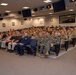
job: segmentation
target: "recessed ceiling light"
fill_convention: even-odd
[[[33,15],[31,16],[35,16],[37,15]]]
[[[74,2],[76,0],[70,0],[70,2]]]
[[[66,8],[67,10],[67,7]]]
[[[12,12],[7,10],[4,12],[10,13],[8,12]]]
[[[48,3],[53,2],[50,0],[46,0],[43,2]]]
[[[32,11],[32,14],[35,13],[32,9],[31,13]]]
[[[74,9],[70,9],[69,11],[74,11]]]
[[[1,3],[0,5],[5,6],[9,5],[7,4],[9,3]]]
[[[71,0],[74,1],[76,0]]]
[[[23,9],[29,9],[29,7],[23,7]]]
[[[48,14],[52,14],[54,13],[50,13]]]
[[[70,17],[72,16],[68,16],[66,17]]]

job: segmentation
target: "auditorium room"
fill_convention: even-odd
[[[18,1],[12,0],[0,0],[0,75],[76,75],[76,35],[76,0],[16,0]]]

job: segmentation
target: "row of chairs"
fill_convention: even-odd
[[[50,47],[50,51],[55,53],[57,57],[59,53],[61,49],[61,48],[65,48],[63,49],[67,51],[70,45],[72,45],[74,47],[76,43],[76,38],[72,38],[72,40],[70,41],[65,41],[65,44],[64,45],[58,44],[54,45],[55,50],[53,52],[53,49],[52,51]],[[37,49],[37,40],[35,39],[31,39],[30,43],[27,45],[26,46],[26,50],[27,54],[33,54],[35,57],[37,52],[38,52]],[[25,48],[24,47],[24,49],[25,49]],[[49,51],[49,53],[50,53],[50,52]]]
[[[28,44],[30,45],[26,45],[27,54],[34,54],[34,56],[36,56],[37,48],[37,40],[35,39],[31,39],[30,43]]]
[[[70,41],[65,41],[64,45],[58,44],[53,46],[55,46],[55,51],[54,51],[56,54],[57,57],[59,53],[61,49],[61,48],[65,48],[63,49],[67,51],[70,45],[72,45],[74,47],[76,43],[76,38],[72,38],[72,40]]]
[[[61,44],[54,45],[55,49],[53,52],[57,53],[56,54],[57,57],[60,51],[62,47],[63,48],[67,51],[70,45],[72,45],[74,47],[76,43],[76,38],[72,38],[72,40],[70,41],[65,41],[65,44],[63,45],[59,45]],[[29,45],[26,46],[27,54],[34,54],[34,56],[36,56],[37,50],[37,40],[36,39],[32,39]],[[50,51],[52,51],[51,49]],[[50,52],[49,51],[49,53],[50,53]]]

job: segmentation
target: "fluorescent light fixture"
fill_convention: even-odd
[[[74,9],[70,9],[69,11],[74,11]]]
[[[4,12],[10,13],[8,12],[12,12],[7,10]]]
[[[50,0],[46,0],[43,2],[48,3],[53,2]]]
[[[54,13],[50,13],[48,14],[52,14]]]
[[[15,19],[19,19],[19,17],[14,17]]]
[[[76,0],[71,0],[74,1]]]
[[[32,11],[32,14],[35,13],[32,9],[31,13]]]
[[[66,8],[67,10],[67,7]]]
[[[0,5],[5,6],[9,5],[7,4],[9,3],[1,3]]]
[[[70,0],[70,2],[74,2],[76,0]]]
[[[72,16],[68,16],[66,17],[70,17]]]
[[[29,9],[29,7],[23,7],[23,9]]]
[[[35,16],[37,15],[33,15],[31,16]]]

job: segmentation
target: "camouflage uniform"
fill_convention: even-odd
[[[41,54],[44,48],[44,37],[38,37],[37,40],[38,40],[37,45],[37,51],[41,50],[40,51]]]
[[[66,40],[67,42],[69,39],[67,35],[68,34],[63,35],[65,36],[61,35],[60,39],[61,37],[61,44],[64,44]]]
[[[51,37],[49,37],[47,43],[45,45],[45,51],[50,51],[51,47],[51,42],[54,46],[55,45],[60,43],[60,37],[55,37],[57,38]]]
[[[60,37],[55,37],[57,38],[53,37],[52,36],[52,41],[51,42],[53,45],[60,44]]]
[[[45,37],[45,50],[44,48],[45,52],[47,51],[50,51],[50,45],[52,38],[50,35],[49,37]]]

